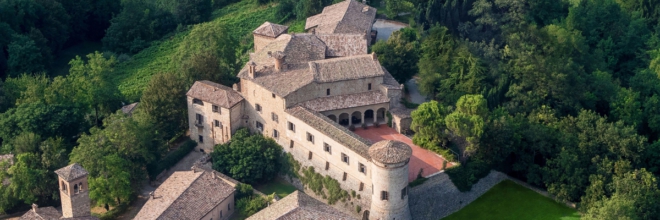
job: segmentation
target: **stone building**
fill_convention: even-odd
[[[405,112],[399,102],[403,88],[379,62],[376,54],[367,54],[370,39],[367,35],[374,21],[376,9],[352,0],[348,0],[325,8],[322,14],[308,18],[306,28],[309,33],[288,35],[286,26],[265,23],[255,30],[255,52],[250,55],[250,60],[239,72],[240,81],[231,88],[206,81],[196,82],[187,93],[191,137],[199,142],[198,149],[207,152],[212,151],[213,145],[231,140],[231,134],[241,126],[272,138],[304,166],[314,166],[318,173],[337,179],[343,189],[354,190],[364,199],[355,202],[363,208],[363,216],[372,219],[409,219],[407,188],[407,170],[411,149],[404,143],[391,141],[373,144],[350,131],[352,127],[379,125],[387,124],[387,112]],[[395,123],[397,131],[406,130],[405,115],[401,115]],[[371,149],[380,149],[372,154]],[[221,114],[213,110],[220,109]]]
[[[352,220],[356,218],[341,212],[299,191],[296,191],[266,208],[251,216],[246,220],[273,220],[296,219],[335,220],[343,219],[344,220]]]
[[[52,207],[43,207],[39,208],[36,204],[32,204],[32,209],[25,213],[20,219],[31,220],[76,219],[76,220],[99,219],[95,217],[91,216],[90,208],[91,204],[89,197],[88,185],[87,180],[88,173],[83,167],[76,163],[70,165],[55,171],[58,176],[58,181],[60,196],[62,207],[62,213]]]
[[[147,220],[153,219],[208,220],[219,220],[228,219],[233,213],[235,209],[234,197],[235,191],[234,187],[229,184],[219,177],[216,172],[203,170],[192,168],[191,171],[183,171],[175,172],[151,194],[149,199],[138,213],[134,219]]]

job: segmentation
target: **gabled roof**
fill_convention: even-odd
[[[136,102],[128,105],[123,106],[121,109],[124,114],[130,114],[128,115],[132,114],[132,113],[136,108],[139,103],[140,102]]]
[[[318,98],[304,102],[299,104],[309,109],[314,111],[321,112],[340,109],[352,108],[362,106],[373,105],[378,104],[387,103],[391,100],[387,96],[379,91],[371,91],[367,92],[353,94],[340,95],[325,97]]]
[[[206,80],[201,81],[196,81],[186,94],[188,96],[223,107],[224,108],[230,108],[240,102],[244,100],[244,99],[239,93],[228,87],[223,85]]]
[[[337,210],[332,207],[321,202],[299,191],[295,191],[282,199],[248,218],[248,220],[284,220],[317,219],[321,220],[338,219],[356,219],[356,218]]]
[[[217,177],[213,176],[212,172],[179,171],[174,173],[160,186],[154,192],[154,198],[149,199],[134,219],[188,219],[195,220],[200,219],[226,199],[233,195],[235,189],[224,181]]]
[[[49,206],[47,207],[35,208],[31,209],[24,214],[18,219],[23,220],[53,220],[57,219],[59,220],[62,215],[59,211],[54,208],[54,207]]]
[[[364,35],[370,33],[372,25],[376,15],[376,9],[353,0],[348,0],[325,7],[322,13],[308,18],[306,21],[305,30],[316,27],[315,33],[331,34],[335,33],[354,34],[359,34]]]
[[[77,163],[73,163],[73,164],[67,166],[59,169],[54,172],[60,177],[66,181],[69,181],[77,179],[88,175],[88,173],[82,166]]]
[[[322,83],[364,78],[382,76],[384,75],[383,69],[377,59],[374,59],[373,55],[366,54],[368,55],[363,55],[330,59],[315,61],[309,63],[310,68],[316,82]]]
[[[312,111],[301,106],[297,106],[286,110],[285,111],[286,113],[302,121],[311,127],[317,130],[360,155],[370,161],[370,157],[368,153],[369,146],[371,143],[367,140],[350,131],[346,128],[336,123],[320,113]]]
[[[289,27],[287,26],[272,23],[268,22],[266,22],[253,31],[253,34],[256,34],[274,38],[279,36],[280,35],[287,32]]]
[[[251,56],[251,60],[259,65],[270,65],[274,63],[273,59],[269,56],[268,52],[275,52],[279,51],[286,55],[285,62],[289,64],[304,63],[311,61],[325,59],[326,51],[326,46],[317,36],[310,34],[283,34],[278,37],[272,42],[262,48]]]
[[[325,55],[328,57],[341,57],[368,54],[368,41],[363,34],[315,34],[319,39],[324,42],[327,48]]]

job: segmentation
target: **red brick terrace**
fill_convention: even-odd
[[[354,132],[360,136],[369,140],[375,143],[382,140],[395,140],[403,142],[409,145],[412,149],[412,156],[410,160],[408,177],[410,182],[416,179],[420,169],[423,169],[422,176],[426,177],[432,174],[439,172],[442,168],[444,158],[430,151],[413,144],[411,139],[404,135],[397,132],[392,128],[385,126],[381,126],[378,128],[372,126],[367,129],[357,128]],[[448,168],[453,165],[449,162],[446,167]]]

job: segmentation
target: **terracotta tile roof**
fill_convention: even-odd
[[[55,220],[55,219],[59,220],[62,215],[60,212],[53,207],[49,206],[50,207],[45,207],[37,208],[35,213],[35,209],[31,209],[19,218],[21,220]]]
[[[332,207],[321,202],[299,191],[295,191],[282,199],[248,218],[248,220],[288,220],[317,219],[321,220],[340,219],[356,219],[356,218],[337,210]]]
[[[124,114],[132,114],[132,113],[136,108],[139,103],[140,102],[136,102],[128,105],[123,106],[121,109]]]
[[[73,163],[73,164],[67,166],[59,169],[54,172],[60,177],[66,181],[69,181],[77,179],[85,176],[89,174],[88,173],[82,166],[77,163]]]
[[[383,73],[384,71],[383,83],[382,85],[389,89],[396,89],[400,90],[402,89],[402,85],[398,83],[394,77],[384,68],[386,67],[382,67]]]
[[[368,54],[368,41],[364,35],[352,34],[315,34],[319,39],[325,43],[326,47],[326,57],[341,57]]]
[[[368,54],[367,55],[363,55],[330,59],[315,61],[309,63],[310,68],[316,82],[322,83],[364,78],[382,76],[384,75],[383,69],[377,59],[375,61],[372,55]]]
[[[323,97],[315,99],[301,103],[301,105],[313,111],[320,112],[339,109],[343,109],[377,104],[386,103],[390,101],[388,97],[379,91],[370,91],[361,93]]]
[[[201,81],[196,81],[186,94],[188,96],[223,107],[224,108],[230,108],[240,102],[244,100],[244,99],[240,94],[229,87],[216,83],[206,80]]]
[[[286,55],[285,62],[290,64],[301,63],[305,63],[311,61],[325,59],[326,49],[326,44],[313,34],[282,34],[273,41],[252,55],[250,59],[259,65],[270,65],[274,63],[274,59],[269,56],[267,52],[273,52],[280,51]]]
[[[373,160],[381,163],[390,164],[394,164],[403,162],[410,159],[412,155],[412,148],[406,144],[402,142],[393,140],[384,140],[376,143],[372,145],[369,149],[369,154]]]
[[[321,33],[330,34],[334,33],[357,34],[363,34],[370,33],[376,14],[376,9],[353,0],[348,0],[325,7],[322,13],[308,18],[306,19],[305,31],[316,26],[316,33]]]
[[[233,194],[235,189],[224,181],[218,178],[214,178],[211,172],[180,171],[173,174],[159,187],[154,192],[155,199],[151,198],[149,199],[134,219],[200,219],[222,202]]]
[[[253,34],[256,34],[271,37],[277,37],[283,33],[287,32],[289,27],[287,26],[272,23],[268,22],[266,22],[253,31]]]
[[[369,146],[371,143],[367,140],[350,131],[346,128],[336,123],[325,116],[314,111],[312,111],[301,106],[297,106],[284,111],[293,117],[297,118],[313,128],[317,130],[360,155],[368,160],[370,159],[368,152]]]
[[[400,118],[411,118],[411,113],[416,109],[410,109],[403,107],[401,108],[393,108],[389,110],[391,114]]]

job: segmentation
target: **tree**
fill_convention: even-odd
[[[45,71],[45,65],[44,67],[45,60],[42,55],[40,50],[37,46],[35,42],[29,38],[25,36],[17,35],[12,36],[15,40],[10,43],[7,50],[9,55],[9,58],[7,62],[10,76],[17,76],[22,73],[36,73]]]
[[[412,119],[411,129],[416,132],[413,138],[413,143],[423,148],[435,151],[442,151],[441,146],[446,146],[448,139],[447,133],[445,132],[446,128],[445,117],[449,114],[449,110],[446,107],[435,101],[431,101],[422,104],[414,111],[411,113]]]
[[[223,26],[213,23],[205,23],[196,26],[179,46],[178,50],[173,56],[173,62],[180,64],[179,67],[190,85],[196,80],[203,80],[195,77],[206,77],[214,75],[221,79],[228,73],[232,73],[240,67],[236,64],[235,46],[234,41]],[[220,71],[218,72],[204,72],[202,71]]]
[[[168,141],[187,127],[187,121],[186,90],[186,83],[174,74],[165,74],[161,73],[153,76],[143,93],[136,117],[144,117],[153,124],[153,128],[159,135],[162,140]]]
[[[414,7],[413,4],[407,1],[403,0],[385,0],[386,10],[386,14],[388,18],[393,18],[397,17],[400,13],[411,12]]]
[[[181,0],[176,2],[177,6],[176,4],[173,14],[179,24],[186,25],[200,23],[207,21],[210,17],[212,12],[211,4],[211,0]]]
[[[119,204],[123,201],[128,201],[133,192],[131,186],[130,173],[127,171],[130,170],[130,164],[125,160],[116,154],[111,155],[108,155],[102,158],[103,170],[99,173],[97,177],[89,178],[89,186],[90,190],[89,194],[90,198],[99,206],[103,205],[106,210],[109,210],[109,206],[115,206]]]
[[[660,217],[660,206],[657,199],[660,198],[660,191],[658,188],[656,177],[642,168],[641,170],[635,170],[621,175],[615,176],[611,185],[614,192],[610,197],[605,197],[601,200],[596,202],[589,208],[583,217],[588,220],[595,219],[656,219]]]
[[[67,165],[68,161],[68,150],[66,145],[61,137],[51,137],[40,143],[39,150],[41,157],[41,163],[43,167],[51,171],[56,170]]]
[[[387,41],[379,41],[372,47],[372,51],[378,55],[382,66],[386,68],[399,83],[404,83],[410,79],[418,72],[417,63],[419,59],[419,47],[416,30],[412,28],[403,28],[393,33]]]
[[[207,80],[229,86],[238,81],[236,77],[232,73],[230,69],[220,63],[219,62],[218,56],[210,52],[200,52],[202,53],[192,55],[180,64],[180,68],[181,79],[185,86],[187,88],[191,86],[193,82],[201,80]]]
[[[0,137],[4,140],[10,140],[14,137],[23,132],[31,132],[43,138],[56,137],[62,137],[66,143],[70,143],[74,137],[87,127],[82,112],[65,106],[54,104],[48,105],[40,101],[31,103],[24,103],[1,114],[0,115]]]
[[[96,52],[88,55],[86,64],[79,56],[69,62],[70,67],[71,65],[69,76],[67,76],[71,87],[76,88],[74,102],[82,105],[90,109],[94,110],[95,116],[94,124],[100,123],[100,114],[108,114],[119,108],[119,103],[118,98],[119,92],[116,86],[110,78],[113,74],[116,61],[115,57],[111,57],[107,60],[100,52]]]
[[[131,1],[122,1],[122,9],[120,13],[112,18],[110,27],[106,30],[106,34],[102,41],[105,49],[121,53],[136,53],[149,46],[151,41],[156,40],[177,28],[176,20],[170,12],[158,7],[152,2],[144,0],[133,0]]]
[[[281,155],[282,151],[281,147],[273,140],[260,135],[250,135],[248,129],[240,129],[232,137],[232,141],[228,144],[224,144],[215,146],[211,156],[213,160],[213,169],[226,174],[237,180],[250,184],[266,181],[274,178],[279,171],[280,163],[279,159]]]
[[[475,153],[479,147],[479,142],[484,131],[485,125],[489,114],[486,101],[481,95],[465,95],[460,98],[456,104],[456,110],[445,117],[445,123],[449,131],[456,135],[466,139],[467,143],[463,152],[463,156],[469,156]]]
[[[33,153],[38,154],[39,144],[40,146],[41,140],[42,141],[40,136],[30,132],[24,132],[14,137],[11,141],[11,146],[13,147],[15,154],[28,153]]]
[[[11,176],[11,182],[9,188],[15,197],[27,204],[52,201],[58,197],[57,193],[58,191],[53,186],[57,185],[55,179],[54,173],[41,167],[40,159],[35,153],[24,153],[16,156],[16,162],[8,171]]]

